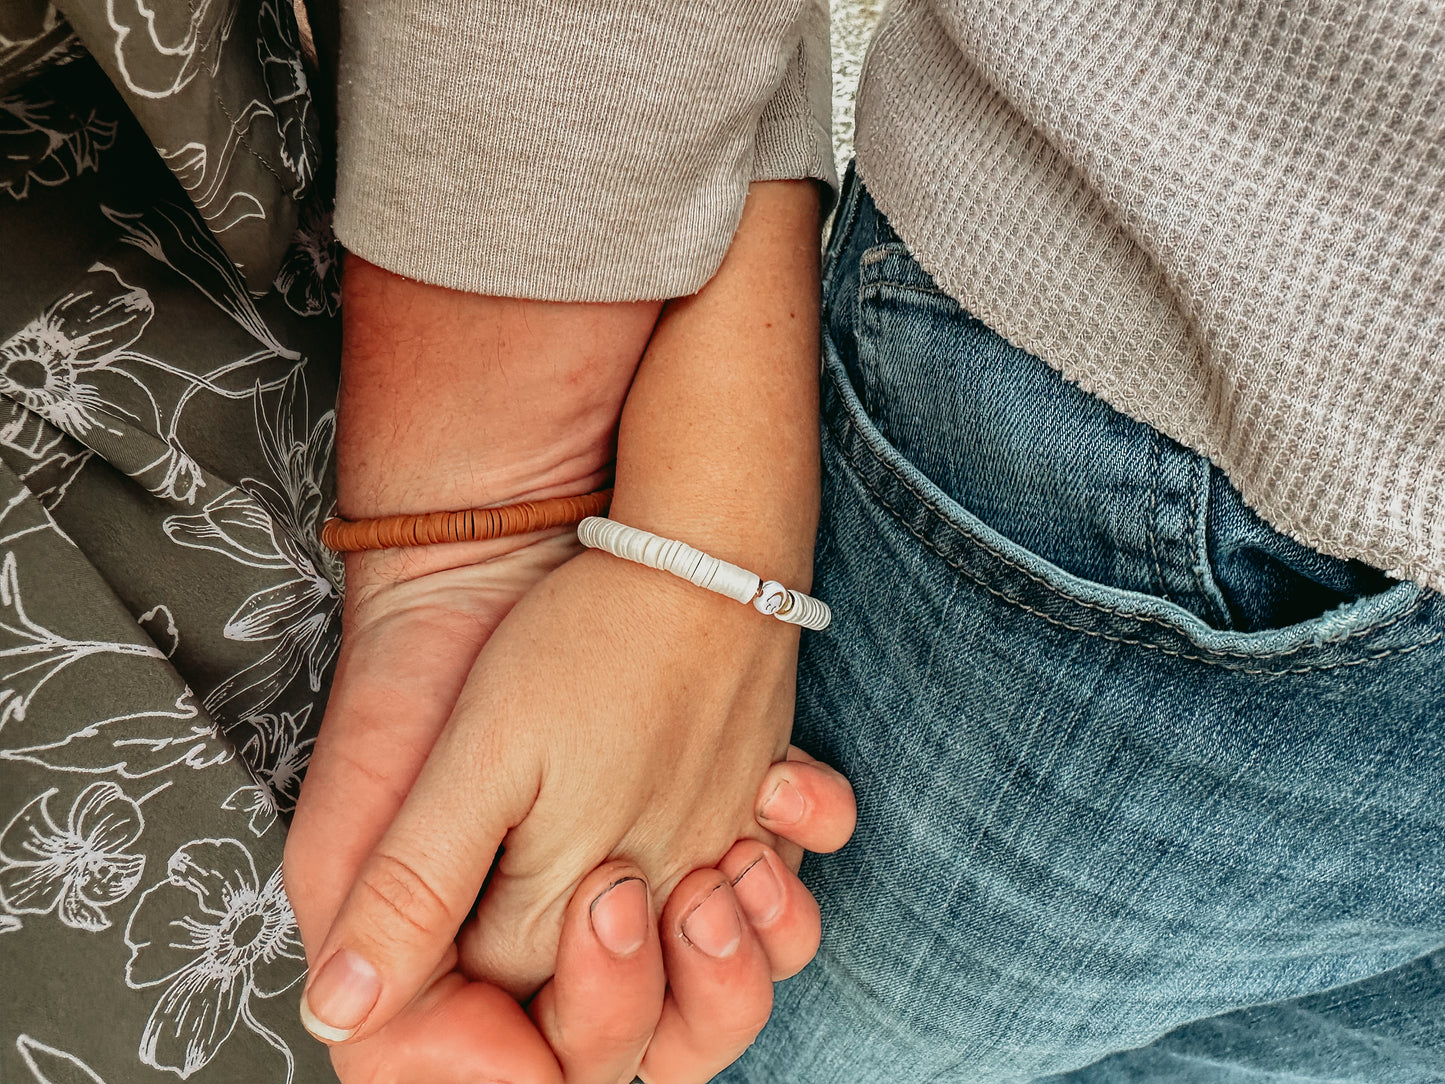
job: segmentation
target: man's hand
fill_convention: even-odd
[[[772,979],[792,973],[814,955],[819,937],[817,907],[793,875],[803,847],[830,851],[845,842],[853,827],[852,792],[841,776],[794,749],[791,760],[772,766],[757,795],[758,822],[780,835],[782,859],[753,842],[734,847],[715,871],[687,879],[664,910],[664,940],[651,939],[631,955],[614,953],[596,938],[596,929],[610,921],[614,932],[626,919],[608,913],[636,892],[592,903],[613,882],[590,873],[574,895],[561,928],[557,975],[530,1004],[531,1024],[513,999],[495,987],[469,980],[450,966],[387,1026],[370,1039],[334,1048],[334,1059],[345,1084],[370,1081],[469,1082],[477,1079],[601,1081],[603,1068],[647,1062],[644,1075],[660,1084],[707,1079],[731,1061],[766,1019]],[[495,554],[485,563],[398,580],[375,576],[366,556],[351,558],[346,635],[328,713],[287,844],[286,883],[312,960],[362,862],[390,824],[434,742],[467,671],[500,616],[542,576],[578,551],[575,540],[559,535]],[[683,919],[713,888],[741,877],[733,895],[746,918],[736,950],[720,958],[707,955],[680,936]],[[650,977],[664,959],[672,980],[666,1008]],[[591,925],[574,920],[580,907]]]

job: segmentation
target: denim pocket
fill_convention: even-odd
[[[833,627],[803,640],[795,741],[839,767],[856,787],[860,821],[854,842],[838,854],[811,859],[804,874],[828,916],[820,962],[788,987],[781,1005],[796,1021],[764,1079],[816,1080],[789,1060],[823,1045],[852,1080],[1027,1080],[1149,1042],[1172,1027],[1226,1010],[1315,992],[1387,970],[1436,947],[1445,935],[1440,837],[1445,817],[1439,782],[1445,622],[1439,597],[1408,582],[1290,627],[1254,633],[1220,630],[1168,599],[1083,578],[1008,539],[940,488],[878,428],[854,387],[867,350],[849,359],[831,335],[825,344],[823,500],[814,591],[834,608]],[[866,388],[878,410],[895,424],[906,403],[887,383]]]
[[[1064,624],[1234,666],[1247,659],[1270,660],[1269,667],[1331,665],[1330,645],[1359,644],[1407,614],[1429,593],[1411,583],[1388,585],[1381,573],[1314,553],[1268,527],[1248,510],[1209,461],[1066,381],[1043,362],[1003,339],[941,291],[900,242],[887,241],[864,249],[858,263],[852,344],[830,346],[827,370],[842,440],[874,497],[935,552],[1013,602]],[[1315,562],[1317,580],[1278,582],[1250,570],[1233,570],[1229,589],[1217,577],[1214,556],[1246,539],[1256,552],[1282,552],[1299,564]],[[1289,612],[1288,591],[1316,590],[1315,614],[1279,627],[1243,632],[1231,630],[1240,597],[1250,591],[1259,612]]]
[[[1109,414],[1079,429],[1098,401],[1031,386],[1042,379],[929,283],[854,183],[846,196],[830,259],[824,384],[823,495],[814,591],[834,608],[834,625],[802,642],[795,741],[839,767],[855,786],[860,820],[853,843],[834,855],[811,857],[803,871],[827,918],[818,961],[781,989],[777,1015],[750,1057],[761,1080],[1031,1080],[1144,1044],[1185,1021],[1338,986],[1398,965],[1438,946],[1445,935],[1441,705],[1445,703],[1445,609],[1437,595],[1406,583],[1285,628],[1249,633],[1214,628],[1202,617],[1193,557],[1209,545],[1189,498],[1207,501],[1208,464],[1175,446],[1138,441]],[[1092,448],[1091,468],[1027,453],[1049,443]],[[1131,552],[1128,560],[1097,559],[1093,543]]]

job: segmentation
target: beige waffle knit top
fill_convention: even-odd
[[[1445,575],[1445,0],[1324,0],[1304,5],[1255,0],[895,0],[872,42],[858,98],[858,169],[880,207],[938,284],[995,329],[1116,407],[1214,459],[1266,520],[1312,546],[1442,588]],[[349,0],[344,6],[338,235],[349,248],[391,270],[458,289],[548,299],[615,300],[672,296],[696,290],[720,264],[751,179],[810,176],[831,182],[825,12],[814,2],[617,0],[551,5]]]

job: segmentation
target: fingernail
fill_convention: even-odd
[[[717,959],[729,957],[738,947],[741,936],[741,922],[736,908],[723,887],[719,886],[684,918],[681,931],[686,940],[705,954]]]
[[[755,924],[766,924],[776,917],[783,904],[783,888],[765,857],[760,857],[733,882],[734,892],[749,920]]]
[[[626,878],[612,884],[597,897],[590,906],[590,920],[594,933],[603,946],[616,956],[625,957],[634,954],[645,941],[651,921],[646,883],[637,878]]]
[[[333,954],[306,988],[301,1003],[301,1017],[303,1024],[312,1035],[324,1041],[339,1042],[346,1040],[356,1031],[376,1003],[381,990],[381,981],[375,967],[351,950],[343,949]]]
[[[790,781],[785,779],[779,782],[763,803],[759,811],[759,818],[781,826],[793,824],[801,819],[805,811],[805,803],[802,795]]]

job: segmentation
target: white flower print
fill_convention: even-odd
[[[21,810],[0,835],[0,901],[11,914],[44,914],[55,911],[61,922],[76,929],[99,931],[112,925],[105,910],[129,896],[142,877],[145,855],[129,851],[143,832],[144,820],[139,806],[110,781],[91,784],[75,800],[64,828],[56,824],[49,811],[49,799],[59,792],[54,788],[37,796]]]
[[[249,826],[254,835],[260,836],[273,824],[278,813],[287,814],[295,810],[301,784],[314,744],[314,737],[303,737],[313,707],[308,704],[300,712],[260,715],[246,718],[228,733],[240,757],[258,781],[258,785],[240,788],[231,794],[222,807],[249,814]]]
[[[274,824],[278,813],[274,799],[267,789],[260,785],[250,785],[235,789],[221,804],[221,809],[240,813],[248,818],[248,828],[255,837],[262,837]]]
[[[94,374],[111,366],[142,334],[155,312],[147,292],[128,286],[113,269],[97,263],[72,290],[0,346],[0,391],[71,435],[80,437],[97,424],[96,415],[108,405],[93,379]]]
[[[5,146],[5,154],[0,157],[0,192],[6,192],[16,201],[27,199],[34,185],[54,187],[88,171],[96,170],[102,153],[115,143],[117,123],[103,119],[96,107],[77,113],[72,105],[36,95],[17,94],[0,99],[0,140]]]
[[[124,938],[131,951],[124,978],[133,990],[165,985],[144,1029],[139,1050],[141,1062],[186,1078],[210,1062],[240,1022],[284,1055],[288,1084],[294,1072],[294,1061],[286,1042],[258,1022],[251,1011],[251,998],[272,998],[293,986],[305,973],[304,953],[278,869],[262,884],[249,851],[236,839],[200,839],[181,846],[170,859],[167,879],[144,892],[127,925]]]
[[[107,0],[107,18],[115,34],[114,56],[124,83],[133,93],[146,98],[166,98],[186,86],[201,69],[203,57],[209,52],[219,60],[219,42],[228,37],[238,4],[231,0],[194,0],[185,4],[158,4],[150,0]]]
[[[9,412],[9,418],[0,424],[0,444],[30,461],[29,466],[14,465],[27,493],[35,498],[46,509],[53,510],[65,496],[70,486],[93,455],[92,451],[51,425],[38,415],[16,403],[0,401],[0,415]]]
[[[105,1084],[104,1080],[79,1058],[74,1055],[42,1043],[27,1035],[21,1033],[16,1040],[16,1048],[38,1084]]]
[[[281,142],[280,158],[291,174],[293,182],[292,196],[299,199],[303,197],[311,181],[318,152],[315,119],[311,114],[308,80],[303,64],[300,40],[294,14],[288,4],[284,9],[274,0],[264,0],[259,9],[257,51]]]
[[[31,620],[26,613],[19,589],[17,561],[14,552],[7,552],[0,566],[0,730],[11,718],[24,719],[29,704],[42,687],[58,673],[82,658],[104,653],[162,658],[163,654],[152,644],[73,640],[60,635]]]
[[[297,435],[297,421],[309,418],[309,404],[303,372],[296,369],[268,413],[260,388],[253,395],[253,407],[262,450],[276,484],[252,482],[252,486],[262,493],[286,529],[286,536],[300,551],[301,562],[317,571],[339,594],[343,581],[342,562],[338,554],[320,543],[320,527],[331,508],[324,500],[326,476],[334,442],[336,417],[334,408],[321,415],[304,435]]]
[[[249,478],[212,500],[196,515],[170,517],[163,525],[168,538],[181,545],[212,550],[251,567],[289,572],[288,578],[252,595],[239,606],[222,630],[228,639],[274,644],[267,654],[214,689],[205,698],[204,707],[223,724],[261,714],[304,668],[310,690],[317,693],[338,646],[337,616],[341,602],[339,560],[319,542],[324,474],[334,438],[334,410],[322,415],[305,439],[295,437],[295,418],[307,416],[304,386],[298,371],[283,389],[273,412],[267,413],[260,388],[255,393],[258,432],[276,484]]]
[[[167,435],[167,455],[161,462],[164,468],[161,479],[148,487],[155,495],[187,504],[194,504],[198,490],[207,485],[203,469],[180,445],[174,436]]]

